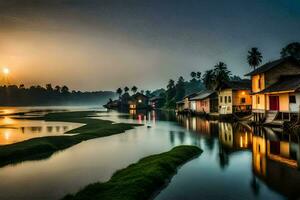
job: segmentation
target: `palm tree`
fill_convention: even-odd
[[[197,73],[195,72],[191,72],[190,76],[192,77],[192,80],[195,80]]]
[[[214,88],[215,80],[215,75],[213,70],[207,70],[206,72],[205,70],[204,76],[203,74],[202,80],[204,84],[207,89],[212,89]]]
[[[202,73],[201,72],[197,72],[196,75],[198,80],[202,79],[201,78]]]
[[[120,98],[123,92],[124,91],[120,88],[119,87],[116,91],[116,92],[119,96],[119,98]]]
[[[281,53],[281,57],[283,58],[288,56],[292,56],[298,59],[300,59],[300,43],[298,42],[294,42],[287,45],[287,46],[282,49]]]
[[[124,88],[124,92],[127,93],[128,93],[129,89],[129,87],[125,86]]]
[[[215,65],[214,69],[215,79],[216,84],[218,84],[223,81],[228,81],[230,78],[231,73],[228,69],[226,64],[222,62],[219,62],[219,63]]]
[[[135,94],[137,92],[138,88],[135,86],[134,85],[131,89],[131,91]]]
[[[254,69],[261,64],[263,56],[262,56],[261,52],[258,51],[258,48],[254,47],[252,48],[248,51],[248,53],[247,60],[250,67],[254,68]]]

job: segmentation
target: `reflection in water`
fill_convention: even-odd
[[[0,168],[0,179],[6,181],[0,181],[0,199],[8,200],[13,199],[59,199],[67,193],[73,193],[88,184],[99,181],[107,181],[116,170],[123,168],[143,157],[169,150],[174,146],[182,144],[191,144],[199,146],[203,149],[202,155],[182,166],[170,183],[155,199],[159,200],[180,199],[280,199],[286,197],[299,198],[299,137],[289,136],[281,132],[267,129],[254,128],[241,124],[220,123],[201,119],[197,117],[189,117],[177,116],[171,113],[139,112],[126,113],[128,114],[112,113],[103,113],[98,115],[102,118],[119,122],[142,123],[146,125],[113,136],[89,140],[57,153],[47,159],[32,162],[32,161],[25,162]],[[31,124],[29,125],[22,125],[23,131],[27,132],[27,127],[41,127],[52,134],[57,131],[64,131],[67,125],[58,123],[43,125]],[[27,180],[31,180],[29,185]],[[106,152],[110,152],[113,156]]]
[[[33,138],[39,137],[50,136],[54,136],[61,135],[68,131],[81,126],[81,124],[76,123],[54,122],[39,121],[20,119],[15,119],[8,117],[0,118],[0,145],[5,145],[15,143]]]

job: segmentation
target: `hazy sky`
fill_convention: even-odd
[[[180,75],[188,78],[191,71],[204,71],[212,67],[219,61],[225,62],[231,71],[238,75],[244,75],[249,69],[246,60],[247,49],[256,45],[262,52],[266,62],[279,57],[280,49],[289,42],[300,41],[300,0],[254,0],[250,1],[234,0],[183,0],[179,1],[171,0],[137,0],[133,1],[125,0],[29,0],[0,0],[0,66],[7,66],[11,69],[10,81],[17,84],[23,83],[27,85],[52,83],[68,85],[71,89],[90,90],[113,90],[120,86],[129,86],[136,85],[141,89],[151,89],[165,86],[169,78],[175,79]]]

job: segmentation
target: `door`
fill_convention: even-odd
[[[279,108],[279,96],[270,96],[269,98],[270,110],[277,110],[278,112]]]

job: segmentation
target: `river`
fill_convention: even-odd
[[[112,120],[116,122],[124,122],[141,123],[146,125],[115,135],[86,141],[65,150],[57,152],[49,158],[36,161],[28,161],[0,168],[0,200],[15,200],[40,199],[47,200],[58,199],[69,193],[74,193],[88,184],[99,181],[107,181],[116,170],[123,168],[145,156],[166,151],[177,145],[186,144],[196,145],[203,149],[202,155],[182,166],[166,188],[161,191],[155,199],[159,200],[194,199],[275,199],[296,198],[300,197],[299,187],[300,183],[300,173],[299,169],[300,159],[299,136],[289,135],[277,129],[254,128],[243,124],[220,123],[216,121],[209,121],[196,117],[189,117],[177,116],[171,113],[135,113],[123,114],[115,112],[99,113],[99,118]],[[68,130],[77,126],[66,124]],[[55,126],[60,126],[59,121]]]

